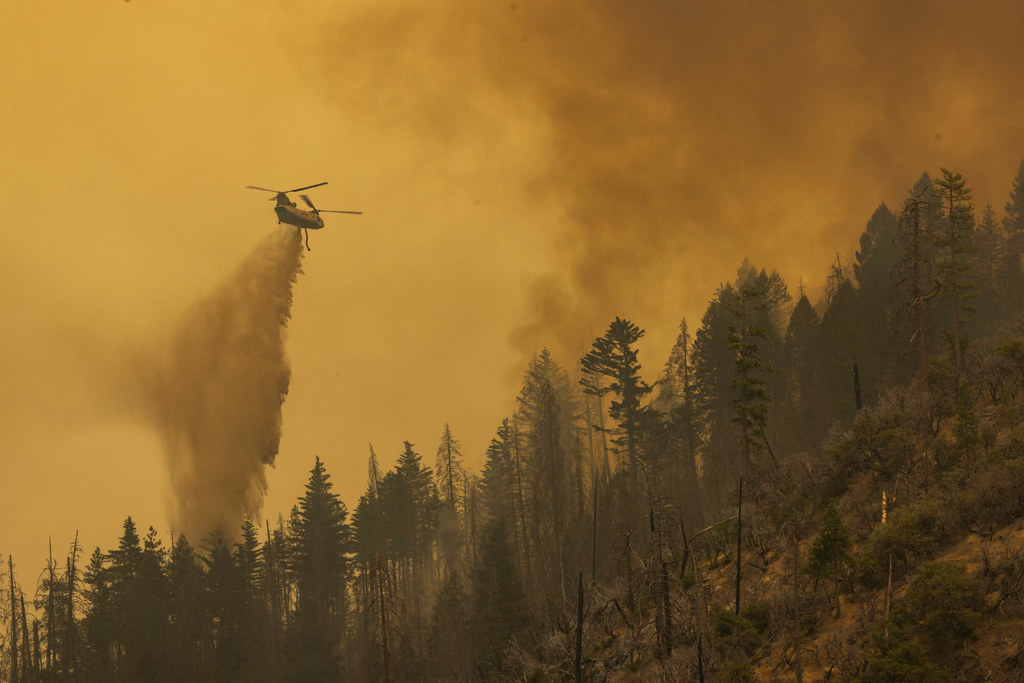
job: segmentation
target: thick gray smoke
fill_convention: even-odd
[[[276,460],[281,433],[281,410],[289,387],[290,369],[284,350],[284,335],[292,304],[292,286],[301,270],[302,246],[297,230],[276,231],[261,242],[234,274],[184,315],[168,345],[148,374],[147,388],[166,450],[173,493],[172,526],[196,542],[215,530],[233,538],[244,515],[259,516],[267,487],[265,468]]]

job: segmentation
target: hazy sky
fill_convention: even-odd
[[[979,207],[990,201],[1001,211],[1024,151],[1024,5],[1008,2],[717,2],[643,1],[389,2],[144,0],[52,3],[7,0],[0,7],[5,36],[0,46],[0,235],[2,311],[0,342],[0,554],[13,553],[27,582],[43,567],[49,533],[61,553],[78,527],[87,548],[112,544],[126,515],[166,533],[171,495],[161,440],[125,383],[131,359],[166,342],[189,307],[218,287],[277,225],[270,202],[244,185],[288,188],[329,180],[311,193],[321,208],[364,210],[364,216],[327,215],[328,229],[314,234],[296,286],[286,345],[292,372],[276,469],[268,473],[267,514],[288,513],[318,453],[351,510],[365,486],[368,442],[388,468],[409,439],[431,464],[446,421],[474,467],[513,399],[526,358],[546,344],[570,367],[582,342],[620,314],[648,330],[641,358],[649,372],[660,368],[683,315],[695,325],[717,283],[730,278],[744,256],[816,291],[835,252],[847,255],[878,202],[896,206],[919,173],[948,166],[965,174]]]

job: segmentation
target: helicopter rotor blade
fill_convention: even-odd
[[[322,213],[326,212],[331,213],[335,213],[350,214],[361,215],[364,213],[361,211],[353,211],[331,210],[318,210],[318,212]]]
[[[318,211],[315,206],[310,199],[306,194],[299,195],[305,202],[314,212]]]
[[[276,194],[281,192],[279,191],[270,189],[256,186],[252,186],[250,185],[245,187],[248,189],[252,189],[270,192],[271,192]]]
[[[328,182],[327,181],[308,186],[298,188],[286,191],[287,193],[296,192],[313,188],[321,186],[328,184]]]

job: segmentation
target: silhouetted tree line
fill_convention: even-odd
[[[790,656],[799,676],[807,596],[821,590],[837,614],[852,571],[851,534],[831,497],[841,494],[856,472],[874,471],[884,482],[930,475],[905,464],[913,445],[903,426],[914,419],[934,437],[950,419],[957,423],[956,441],[945,457],[964,457],[986,441],[972,408],[979,399],[999,400],[1023,388],[1007,385],[1015,370],[1024,379],[1024,342],[1012,340],[1024,310],[1024,163],[1001,216],[989,205],[977,217],[970,190],[961,175],[943,168],[937,177],[921,176],[895,212],[882,203],[870,218],[851,260],[839,256],[827,267],[824,299],[814,305],[801,290],[794,296],[779,274],[743,261],[733,281],[719,285],[694,331],[686,319],[657,383],[644,381],[636,348],[644,330],[617,317],[569,369],[542,349],[527,366],[513,412],[498,425],[479,475],[465,468],[461,445],[445,424],[432,466],[406,441],[393,469],[384,472],[371,445],[366,489],[351,514],[333,490],[324,463],[316,457],[305,492],[286,519],[260,528],[247,519],[232,543],[217,535],[193,542],[179,534],[166,549],[152,526],[142,538],[130,517],[116,548],[84,557],[76,541],[63,562],[49,561],[28,601],[9,561],[0,614],[8,628],[2,644],[2,669],[10,681],[183,681],[482,680],[535,674],[567,678],[595,669],[579,653],[612,638],[622,667],[647,659],[668,660],[681,646],[697,653],[688,670],[693,677],[752,653],[769,618],[760,604],[740,605],[743,580],[736,554],[746,553],[765,566],[782,552],[792,552],[794,642]],[[735,568],[735,605],[702,576],[731,555]],[[816,526],[822,524],[801,570],[800,543]],[[736,512],[742,478],[744,508]],[[862,580],[877,585],[877,570]]]

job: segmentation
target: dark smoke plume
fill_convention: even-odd
[[[284,335],[292,304],[292,286],[301,270],[302,247],[298,231],[276,231],[261,242],[231,277],[185,314],[166,349],[149,373],[146,387],[165,446],[173,492],[172,526],[196,542],[215,530],[234,537],[244,515],[259,516],[267,488],[265,467],[274,464],[280,442],[282,405],[289,387],[290,369],[284,350]]]
[[[561,221],[549,240],[559,261],[526,289],[526,315],[511,333],[512,344],[528,354],[558,339],[573,347],[588,329],[599,332],[615,314],[643,320],[649,332],[671,310],[671,319],[661,324],[666,340],[674,337],[678,311],[698,312],[719,282],[732,277],[744,256],[761,266],[776,267],[793,283],[799,274],[823,281],[824,263],[851,246],[880,201],[898,202],[921,173],[944,166],[964,173],[979,200],[1001,205],[1024,150],[1021,26],[1024,4],[991,2],[844,0],[826,3],[773,2],[517,0],[503,3],[376,3],[328,28],[315,55],[339,104],[349,113],[362,101],[368,125],[417,127],[423,141],[440,141],[431,154],[476,158],[483,173],[498,159],[515,159],[515,143],[508,151],[495,147],[496,131],[524,131],[537,137],[517,143],[547,151],[537,168],[504,168],[508,184],[523,184],[559,210]],[[516,215],[508,230],[529,230]]]

